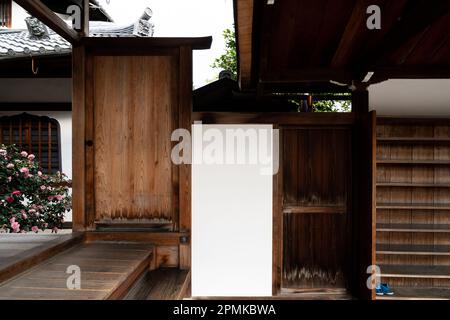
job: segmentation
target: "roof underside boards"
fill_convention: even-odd
[[[375,72],[369,83],[375,83],[391,78],[450,78],[450,1],[446,0],[429,1],[425,0],[338,0],[275,0],[272,5],[265,1],[244,0],[235,2],[235,12],[239,58],[240,81],[242,89],[285,90],[290,91],[300,87],[327,89],[339,86],[330,85],[330,80],[350,85],[352,81],[362,81],[369,71]],[[370,5],[378,5],[381,10],[381,29],[368,30],[366,23],[371,14],[365,13]],[[249,28],[249,21],[253,22]]]

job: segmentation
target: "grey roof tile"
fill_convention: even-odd
[[[49,37],[45,39],[31,39],[28,30],[16,30],[6,29],[4,30],[0,30],[0,60],[9,59],[27,56],[39,56],[51,54],[66,54],[71,52],[71,46],[69,42],[53,31],[49,28]],[[136,37],[135,30],[135,25],[120,27],[112,23],[91,23],[90,34],[91,37]],[[153,36],[153,29],[150,29],[151,33],[147,36]]]

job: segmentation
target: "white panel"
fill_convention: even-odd
[[[261,142],[271,145],[272,139],[271,126],[237,126],[209,125],[203,126],[203,133],[198,132],[198,125],[194,125],[193,144],[192,187],[192,296],[272,296],[272,174],[262,173],[268,167],[267,163],[249,164],[249,157],[246,164],[230,164],[224,159],[225,164],[198,164],[200,156],[208,150],[208,142],[200,141],[201,137],[207,137],[208,130],[214,128],[223,134],[229,129],[234,130],[238,128],[264,131],[269,134],[266,139],[258,135],[259,143],[247,144],[249,156],[257,156],[254,152],[261,152]],[[266,154],[272,162],[272,152],[270,149]],[[226,138],[223,150],[226,150],[225,144],[231,140]],[[224,151],[224,157],[228,156]]]
[[[407,116],[450,117],[450,79],[427,79],[423,80],[403,79],[401,80],[389,80],[369,87],[369,105],[371,110],[376,110],[378,115]]]

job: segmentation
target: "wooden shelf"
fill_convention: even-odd
[[[380,265],[381,277],[394,278],[422,278],[445,279],[450,279],[450,266],[443,266],[421,265]]]
[[[380,203],[375,207],[378,209],[386,209],[417,210],[450,210],[450,204],[402,204],[384,203]]]
[[[400,224],[402,223],[394,224],[385,224],[379,223],[381,224],[377,224],[376,230],[379,232],[408,232],[431,233],[446,233],[450,232],[450,224]]]
[[[434,188],[450,188],[450,183],[446,184],[422,183],[405,183],[387,182],[380,182],[375,185],[378,187],[415,187]]]
[[[450,161],[448,160],[420,160],[400,159],[381,159],[377,160],[377,165],[450,165]]]
[[[377,142],[381,144],[434,144],[432,145],[439,144],[446,144],[450,143],[450,138],[428,137],[379,137],[378,139],[377,137]]]
[[[283,213],[302,214],[313,214],[311,213],[318,214],[322,213],[325,214],[342,214],[347,212],[347,210],[346,206],[300,206],[288,205],[283,207]]]
[[[443,256],[450,256],[450,245],[413,245],[391,244],[376,244],[376,254],[393,255],[420,255]]]
[[[377,296],[376,299],[379,300],[450,300],[450,288],[446,287],[441,288],[437,287],[430,288],[430,287],[423,288],[405,287],[393,287],[394,296]]]

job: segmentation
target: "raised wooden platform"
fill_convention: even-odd
[[[69,234],[0,234],[0,283],[26,270],[76,244],[81,243],[84,239],[84,234],[71,233]]]
[[[134,283],[149,267],[153,253],[153,245],[144,243],[108,242],[87,242],[75,246],[49,259],[5,282],[0,285],[0,299],[67,300],[110,299],[122,299]],[[67,280],[70,274],[66,273],[68,267],[73,265],[79,266],[81,270],[81,289],[72,290],[67,288]]]

